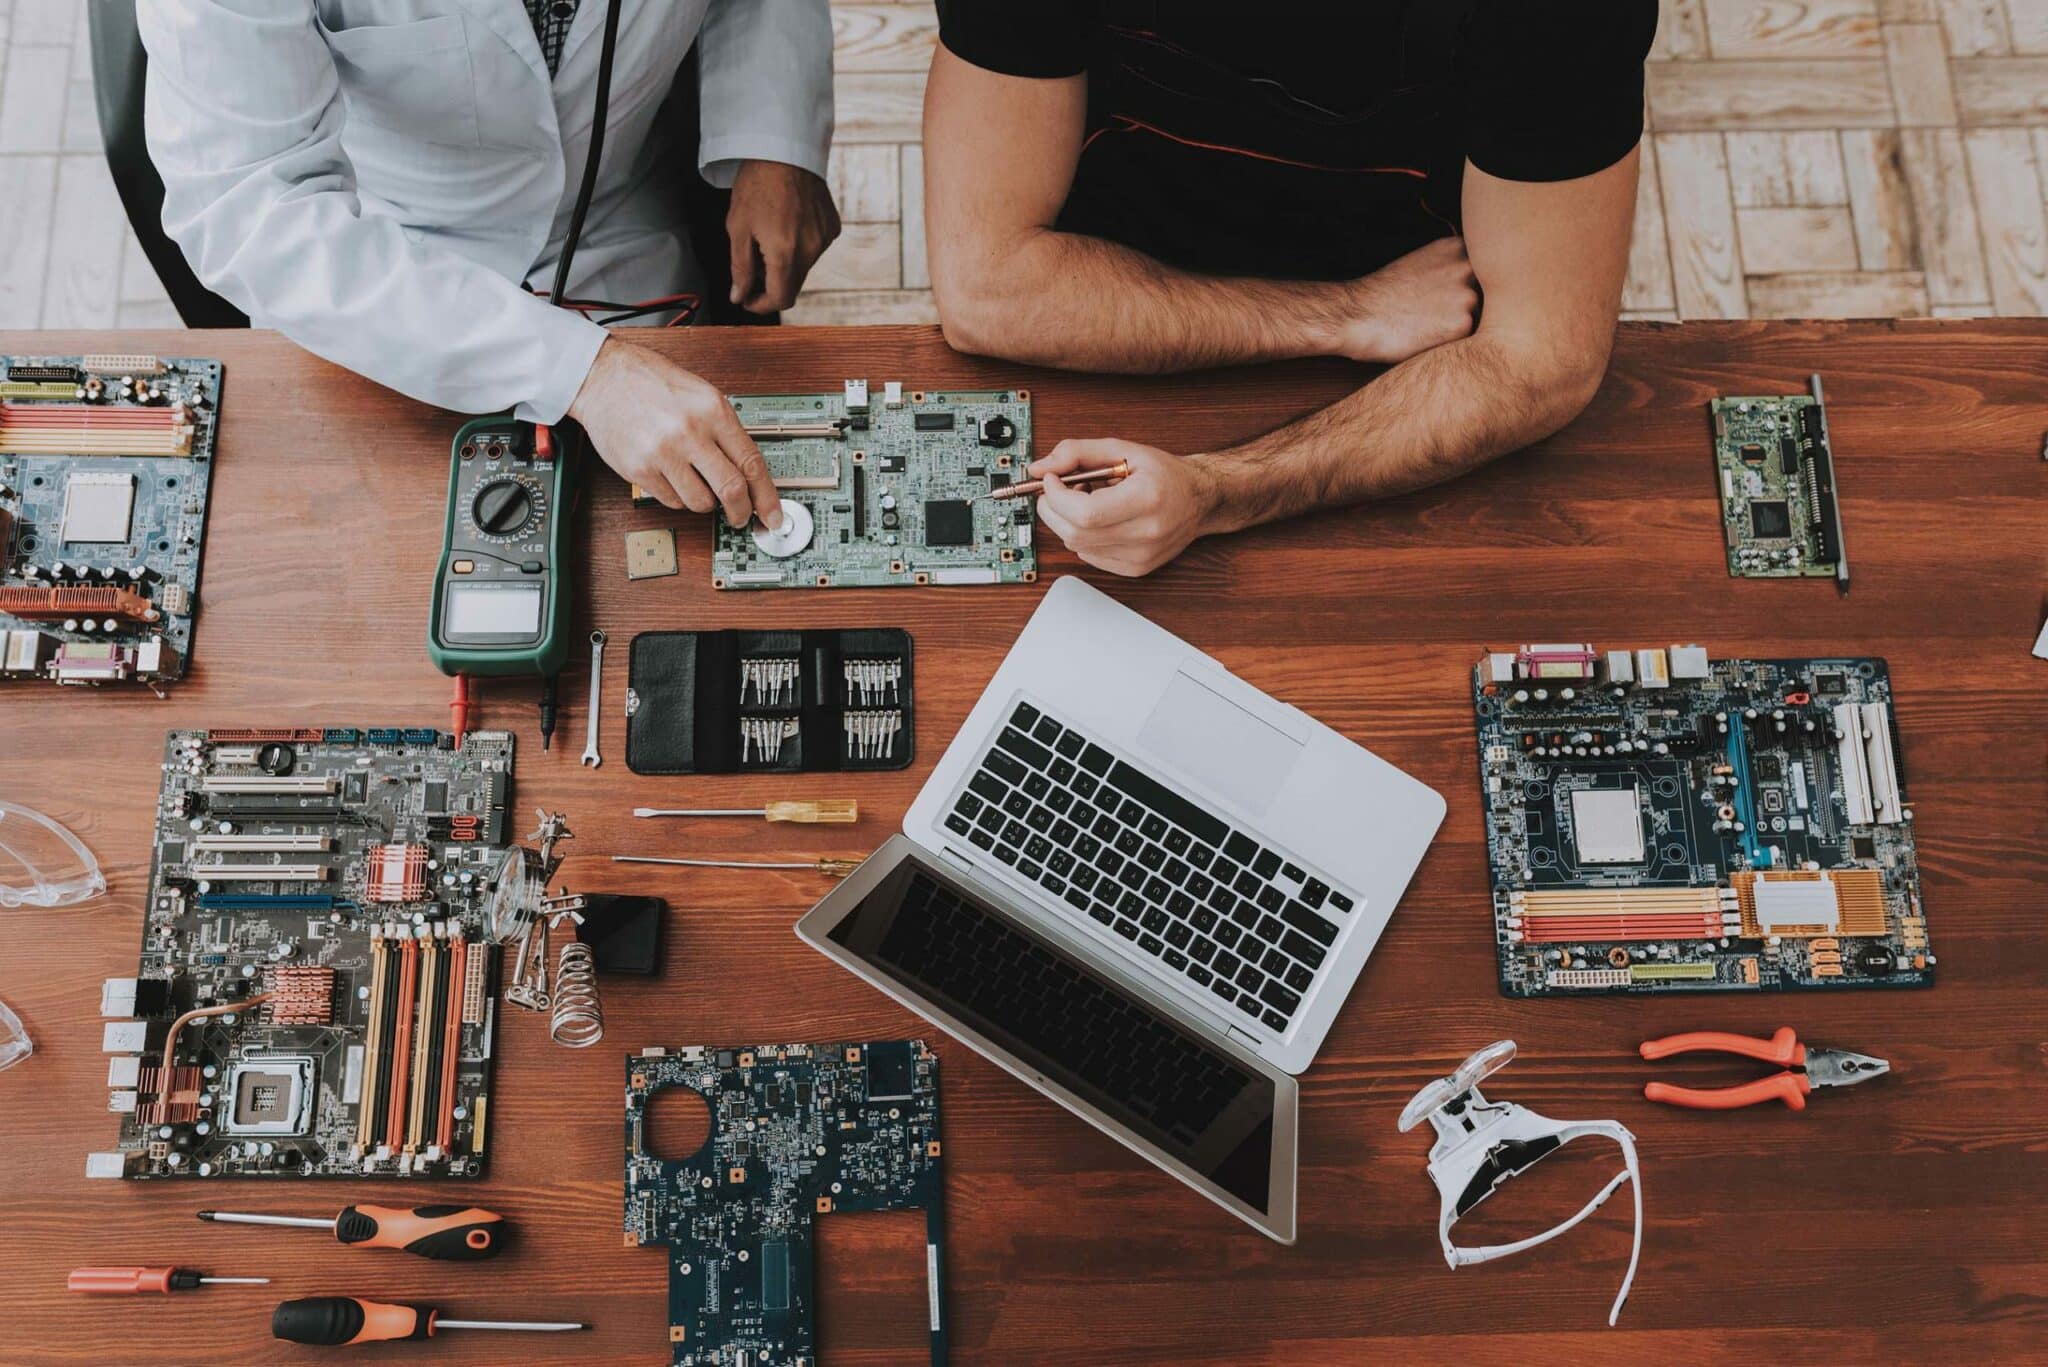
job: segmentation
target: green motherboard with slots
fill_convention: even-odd
[[[925,1210],[930,1362],[940,1367],[948,1360],[940,1276],[944,1261],[944,1195],[938,1100],[938,1059],[920,1039],[645,1051],[627,1059],[624,1226],[629,1244],[666,1246],[669,1268],[669,1337],[674,1367],[816,1367],[815,1222],[838,1211]],[[671,1161],[648,1151],[647,1114],[662,1092],[681,1087],[699,1095],[710,1112],[710,1133],[697,1153]]]
[[[1473,682],[1500,985],[1506,995],[1925,986],[1934,976],[1886,663],[1873,658],[1712,659],[1697,645],[1600,652],[1584,644],[1548,644],[1485,655]]]
[[[139,968],[103,985],[104,1041],[118,1145],[88,1158],[88,1176],[143,1178],[244,1177],[477,1177],[483,1174],[495,1012],[496,952],[487,935],[494,876],[504,857],[514,743],[510,733],[471,732],[460,745],[432,728],[285,728],[171,731],[165,745]]]
[[[1820,380],[1816,374],[1810,395],[1717,398],[1709,404],[1730,575],[1749,578],[1802,577],[1833,578],[1846,587],[1847,567],[1835,481],[1834,461]]]
[[[1036,579],[1032,499],[992,500],[985,495],[1016,481],[1033,458],[1029,391],[905,392],[893,381],[872,397],[865,381],[853,380],[837,393],[735,396],[732,405],[765,457],[785,507],[809,532],[781,542],[716,518],[712,573],[716,589],[810,588],[1017,583]]]
[[[190,656],[223,373],[218,361],[132,354],[48,357],[0,356],[0,678],[92,686],[136,681],[153,687],[182,678]]]

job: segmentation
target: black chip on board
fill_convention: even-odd
[[[1750,503],[1749,508],[1753,536],[1759,539],[1782,539],[1790,536],[1791,524],[1788,502],[1780,501],[1758,501]]]
[[[924,505],[925,541],[928,546],[966,546],[972,544],[974,531],[972,509],[966,502],[955,499],[945,500],[928,500]]]
[[[914,415],[914,430],[925,431],[953,430],[955,423],[955,415],[950,410],[940,412],[922,412]]]

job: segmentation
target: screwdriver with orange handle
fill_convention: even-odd
[[[434,1307],[378,1302],[355,1297],[327,1296],[296,1299],[280,1303],[273,1314],[272,1329],[275,1338],[302,1344],[322,1346],[341,1346],[395,1340],[424,1339],[450,1329],[519,1331],[524,1332],[575,1332],[590,1327],[582,1322],[536,1322],[445,1319]]]
[[[268,1284],[271,1279],[266,1277],[220,1277],[205,1275],[188,1268],[127,1266],[123,1267],[89,1267],[72,1270],[67,1279],[67,1289],[72,1292],[91,1294],[135,1294],[152,1293],[167,1294],[209,1285],[251,1285]]]
[[[426,1205],[408,1209],[370,1205],[350,1205],[331,1219],[201,1210],[197,1217],[207,1221],[307,1228],[331,1229],[339,1242],[373,1248],[390,1248],[437,1260],[472,1261],[495,1257],[509,1228],[498,1214],[478,1208],[453,1205]]]

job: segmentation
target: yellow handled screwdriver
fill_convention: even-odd
[[[852,824],[858,820],[858,802],[853,799],[776,800],[758,808],[718,809],[669,809],[646,807],[634,808],[633,815],[637,818],[679,817],[684,818],[737,817],[763,817],[766,821],[805,824]]]

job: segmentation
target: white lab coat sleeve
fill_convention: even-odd
[[[698,161],[706,180],[721,188],[729,187],[742,160],[764,160],[799,166],[823,178],[834,125],[832,24],[826,0],[711,0],[699,34],[701,135]]]
[[[257,325],[273,327],[314,353],[416,399],[463,412],[514,411],[529,421],[556,423],[573,401],[606,333],[579,314],[556,308],[481,264],[416,237],[393,219],[365,213],[340,135],[345,113],[334,58],[314,23],[313,0],[139,0],[138,23],[149,56],[144,120],[150,152],[166,186],[163,223],[203,283],[247,312]]]

